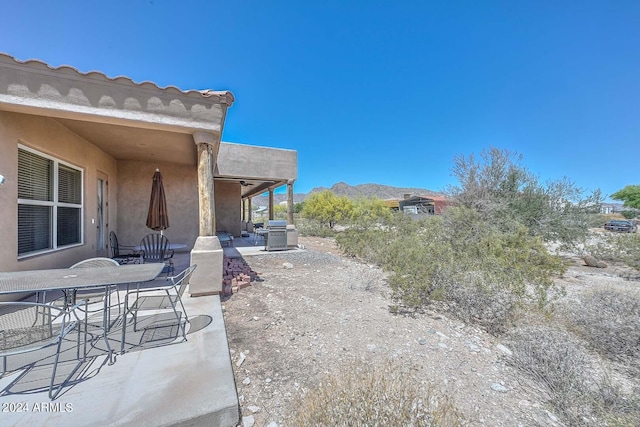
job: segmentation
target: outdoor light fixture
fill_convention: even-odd
[[[5,177],[2,175],[0,175],[0,185],[3,185],[5,181]]]

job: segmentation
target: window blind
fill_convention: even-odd
[[[19,150],[18,163],[18,198],[24,199],[46,201],[53,201],[52,189],[53,173],[53,161],[25,150]]]

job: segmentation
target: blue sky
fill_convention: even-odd
[[[450,173],[455,155],[476,153],[491,146],[513,150],[524,156],[524,164],[543,181],[568,177],[585,190],[600,188],[607,195],[629,184],[640,184],[638,162],[640,155],[640,1],[594,1],[321,1],[166,1],[0,1],[5,19],[0,27],[0,50],[22,60],[37,58],[53,66],[71,65],[83,72],[98,70],[112,77],[124,74],[136,81],[152,81],[161,86],[232,91],[236,99],[227,116],[223,140],[298,150],[299,170],[296,193],[342,181],[352,184],[373,183],[440,190],[455,182]]]

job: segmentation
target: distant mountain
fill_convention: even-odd
[[[405,194],[414,195],[438,195],[442,197],[443,193],[437,192],[431,190],[418,188],[406,188],[396,187],[378,184],[363,184],[352,186],[343,182],[335,183],[329,190],[336,194],[346,196],[350,198],[361,197],[376,197],[380,199],[388,199],[393,198],[402,199]],[[327,188],[321,187],[316,187],[310,191],[310,194],[327,190]]]
[[[350,198],[363,197],[376,197],[380,199],[401,199],[407,194],[412,195],[425,195],[442,196],[442,193],[426,189],[416,188],[406,188],[396,187],[378,184],[363,184],[352,186],[343,182],[335,183],[331,188],[319,187],[313,188],[308,194],[302,193],[294,193],[294,203],[300,203],[310,194],[321,192],[326,190],[330,190],[340,196],[346,196]],[[257,196],[253,198],[253,206],[266,206],[268,203],[268,196]],[[286,200],[286,194],[274,194],[274,203],[279,203]]]

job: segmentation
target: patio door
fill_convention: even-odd
[[[97,197],[96,230],[97,234],[96,239],[96,248],[97,256],[109,257],[108,242],[108,182],[107,175],[98,171],[97,186]]]

